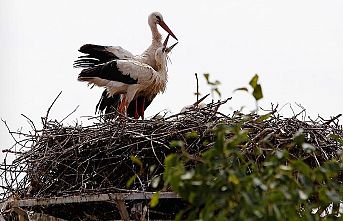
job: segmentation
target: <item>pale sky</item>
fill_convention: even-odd
[[[247,86],[250,79],[255,73],[259,74],[264,93],[260,106],[268,108],[272,102],[281,106],[290,103],[296,111],[300,111],[297,103],[307,108],[307,113],[315,118],[319,114],[325,117],[336,115],[343,112],[343,0],[322,1],[316,0],[237,0],[215,1],[188,0],[178,1],[108,1],[62,0],[55,1],[37,0],[0,0],[0,102],[0,118],[7,121],[12,130],[29,128],[27,121],[19,114],[25,114],[41,129],[41,117],[45,115],[48,108],[59,92],[64,91],[49,114],[52,119],[61,120],[80,105],[77,111],[64,122],[73,126],[75,121],[87,123],[86,119],[79,116],[94,116],[95,106],[103,89],[99,88],[90,89],[86,84],[76,80],[79,70],[72,67],[73,61],[80,55],[77,50],[82,45],[86,43],[121,46],[135,54],[141,54],[151,43],[151,34],[147,22],[148,15],[155,10],[161,12],[165,21],[178,38],[179,43],[170,56],[173,63],[169,63],[169,80],[166,93],[160,95],[147,110],[146,116],[151,116],[163,109],[176,113],[184,106],[193,103],[195,99],[193,94],[196,87],[194,73],[198,72],[201,83],[200,90],[204,94],[210,90],[204,83],[202,74],[209,71],[212,79],[219,79],[222,83],[220,89],[224,98],[234,96],[224,112],[229,114],[245,105],[249,111],[254,105],[253,100],[247,95],[241,92],[231,93],[238,87]],[[9,148],[13,143],[4,125],[0,121],[0,149]],[[280,114],[289,115],[289,105],[282,110]],[[161,33],[165,36],[165,32],[160,28]]]

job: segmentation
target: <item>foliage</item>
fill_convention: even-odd
[[[320,220],[320,213],[312,214],[312,208],[325,208],[332,202],[337,204],[343,195],[342,185],[336,178],[339,172],[343,167],[342,163],[337,160],[330,160],[320,166],[312,168],[302,159],[292,159],[287,150],[275,149],[266,151],[256,143],[255,152],[247,154],[244,150],[246,146],[250,141],[248,132],[241,129],[240,123],[235,125],[220,125],[215,129],[216,139],[212,148],[202,154],[202,158],[198,159],[195,167],[188,167],[192,160],[185,155],[171,154],[165,160],[166,169],[164,175],[165,185],[171,185],[173,190],[189,203],[189,207],[178,215],[178,219],[185,218],[192,220],[198,219],[203,220]],[[293,139],[305,149],[306,145],[301,138],[302,133]],[[311,147],[308,151],[314,151]]]
[[[252,90],[251,94],[254,98],[255,99],[256,109],[255,111],[258,112],[259,107],[258,106],[258,101],[263,98],[262,86],[258,83],[259,77],[256,73],[250,81],[249,84]],[[239,91],[241,91],[249,93],[249,89],[246,87],[242,87],[235,89],[234,92]]]
[[[203,75],[205,79],[207,84],[211,87],[211,94],[213,95],[215,92],[219,97],[220,99],[221,97],[221,93],[218,86],[222,83],[221,82],[217,80],[213,81],[210,80],[210,74],[208,73],[204,73]]]
[[[170,185],[190,206],[179,213],[176,219],[201,220],[321,220],[320,216],[330,203],[334,203],[333,213],[325,216],[327,220],[337,218],[339,204],[343,194],[342,180],[337,178],[343,169],[343,153],[337,153],[341,159],[332,159],[314,167],[309,165],[306,161],[305,156],[293,157],[289,149],[280,149],[272,146],[267,149],[260,143],[255,142],[251,137],[248,130],[243,129],[244,120],[235,124],[222,124],[214,128],[215,140],[211,149],[204,152],[200,158],[194,159],[185,151],[184,144],[180,141],[173,142],[173,146],[179,146],[183,154],[170,154],[165,160],[165,169],[164,176],[165,186]],[[294,136],[290,147],[300,147],[306,154],[315,154],[316,147],[305,142],[305,135],[303,130],[299,130]],[[258,75],[254,75],[249,84],[253,90],[252,94],[256,102],[263,97],[262,88],[258,81]],[[269,118],[271,113],[258,117],[256,123],[261,122]],[[338,135],[331,134],[331,138],[342,144],[342,138]],[[235,89],[250,92],[246,87]],[[252,147],[253,151],[247,151],[247,146]],[[315,214],[314,209],[319,209]]]
[[[253,90],[252,94],[256,100],[256,101],[261,100],[259,99],[263,98],[263,96],[262,89],[260,84],[258,84],[258,78],[259,78],[257,74],[251,79],[251,81],[249,83]]]
[[[249,84],[251,87],[253,91],[252,90],[252,94],[255,100],[257,101],[263,98],[263,94],[261,85],[258,82],[259,77],[256,73],[253,78],[250,80]],[[242,91],[249,92],[248,88],[246,87],[241,87],[234,90],[235,91]]]

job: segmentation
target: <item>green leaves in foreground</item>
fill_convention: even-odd
[[[189,159],[176,154],[169,155],[165,160],[165,171],[164,176],[165,184],[170,186],[185,200],[190,203],[190,207],[178,214],[177,219],[200,220],[320,220],[320,212],[312,214],[313,208],[319,208],[322,212],[332,201],[336,206],[343,197],[343,188],[337,176],[343,169],[342,161],[330,160],[317,167],[310,167],[302,157],[295,159],[287,150],[275,149],[266,150],[249,140],[248,132],[241,129],[241,125],[221,125],[216,130],[216,138],[212,148],[202,154],[202,159],[191,167],[185,166],[190,164]],[[312,155],[316,150],[314,146],[304,143],[302,131],[299,131],[294,137],[294,145]],[[335,219],[334,215],[328,215],[325,220]],[[261,121],[269,116],[264,116]]]
[[[139,168],[138,174],[141,174],[143,171],[143,165],[142,161],[138,158],[132,155],[131,154],[130,158],[132,162],[133,163],[140,167]],[[135,174],[126,182],[126,186],[127,188],[131,187],[131,186],[135,181],[137,177],[137,174]]]
[[[159,192],[155,192],[152,197],[150,201],[150,207],[153,208],[157,206],[159,201]]]
[[[221,93],[218,87],[221,83],[221,82],[217,80],[213,81],[210,80],[210,74],[208,73],[204,73],[203,75],[206,80],[207,83],[210,87],[211,85],[211,90],[212,94],[214,92],[220,97],[221,97]]]
[[[253,90],[252,93],[253,96],[256,101],[261,100],[259,99],[263,98],[263,94],[261,85],[258,83],[259,77],[256,73],[253,78],[250,80],[249,84]],[[234,92],[237,91],[242,91],[249,92],[248,88],[246,87],[242,87],[235,89]]]
[[[256,101],[257,101],[262,98],[263,98],[262,88],[260,84],[258,84],[258,79],[259,77],[256,73],[255,75],[251,80],[249,83],[253,90],[252,96],[253,95]]]

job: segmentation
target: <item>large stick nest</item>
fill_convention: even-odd
[[[121,118],[105,121],[101,118],[91,126],[66,126],[56,121],[45,121],[42,130],[36,130],[28,134],[20,134],[26,137],[17,143],[16,149],[5,150],[9,153],[20,154],[9,166],[4,163],[0,165],[1,180],[4,191],[0,196],[3,200],[14,194],[20,198],[60,196],[83,193],[103,193],[116,191],[133,190],[151,191],[160,189],[164,186],[162,180],[156,185],[164,170],[163,162],[167,154],[185,151],[196,158],[213,145],[214,139],[214,130],[218,124],[225,124],[230,125],[242,123],[242,129],[247,130],[249,134],[250,140],[245,150],[249,158],[249,151],[254,151],[253,147],[259,144],[264,152],[260,157],[264,157],[277,149],[287,148],[293,158],[306,158],[307,163],[314,167],[320,165],[325,161],[335,158],[338,159],[337,151],[342,150],[342,146],[333,138],[333,134],[343,137],[343,128],[338,122],[338,117],[327,121],[322,119],[303,121],[296,118],[283,118],[278,115],[276,109],[271,110],[269,119],[262,119],[260,115],[252,114],[246,115],[236,112],[229,116],[218,112],[219,107],[228,100],[208,104],[202,108],[193,107],[184,112],[168,117],[156,117],[149,120],[136,120]],[[299,130],[303,130],[306,142],[316,147],[315,152],[308,153],[302,148],[294,145],[294,136]],[[169,144],[175,140],[184,142],[184,149],[173,147]],[[131,185],[127,187],[127,183],[133,176],[137,177]]]

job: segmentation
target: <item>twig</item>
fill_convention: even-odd
[[[342,116],[342,114],[338,114],[338,115],[329,120],[327,120],[324,124],[328,125],[336,120]]]
[[[46,114],[45,118],[43,120],[43,128],[46,128],[46,126],[48,119],[50,111],[52,107],[59,97],[61,95],[62,91],[59,92],[59,93],[52,103],[49,107]]]
[[[77,107],[70,113],[64,118],[59,122],[61,123],[70,116],[74,113],[76,112],[76,111],[79,107],[79,105],[77,105]]]
[[[28,120],[30,124],[33,131],[37,131],[36,127],[35,126],[35,125],[32,120],[25,115],[23,114],[21,114],[22,116]]]
[[[199,94],[200,96],[199,91],[199,82],[197,73],[195,73],[196,81],[196,93],[197,99],[196,103],[199,103]]]

